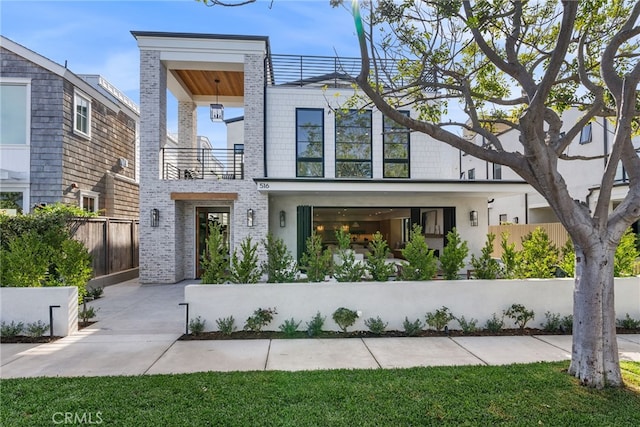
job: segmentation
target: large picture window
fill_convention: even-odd
[[[296,109],[296,177],[324,177],[324,109],[301,109]]]
[[[29,108],[30,86],[26,83],[1,81],[0,86],[0,144],[5,145],[15,144],[16,145],[27,145],[29,142],[30,114]]]
[[[336,117],[336,178],[372,178],[372,114],[370,110],[365,111],[357,110],[346,110],[337,112]]]
[[[88,98],[76,92],[74,95],[74,131],[89,138],[91,134],[91,100]]]
[[[383,147],[384,154],[383,158],[384,178],[410,178],[410,173],[409,155],[410,151],[410,134],[407,128],[390,119],[385,116],[383,120]],[[408,117],[409,112],[401,112]]]

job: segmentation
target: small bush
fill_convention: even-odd
[[[306,249],[301,258],[301,266],[306,272],[308,282],[319,282],[324,281],[325,277],[331,272],[331,259],[332,255],[329,250],[323,250],[322,237],[314,232],[309,237],[306,242]]]
[[[40,320],[36,322],[30,323],[27,324],[25,329],[28,336],[33,337],[42,337],[49,328],[49,326]]]
[[[200,316],[196,316],[198,317],[191,319],[188,326],[190,331],[193,335],[199,335],[203,333],[205,328],[206,320],[202,320]]]
[[[369,318],[364,321],[365,326],[369,329],[370,332],[377,335],[381,335],[385,330],[389,323],[385,323],[379,316],[375,318]]]
[[[229,268],[228,249],[219,223],[216,222],[209,225],[209,234],[206,240],[206,248],[201,258],[201,266],[203,270],[200,281],[204,284],[221,284],[225,282],[227,278],[227,269]]]
[[[487,279],[492,280],[497,278],[501,274],[499,262],[492,257],[493,249],[493,244],[495,237],[494,233],[487,234],[487,239],[484,246],[481,251],[481,256],[477,258],[472,253],[471,264],[474,270],[474,278],[479,279]]]
[[[535,315],[532,310],[528,310],[521,304],[514,304],[510,307],[504,311],[504,315],[512,319],[516,325],[520,328],[521,332],[525,327],[529,321],[534,319]]]
[[[559,260],[559,252],[557,248],[551,241],[546,231],[541,227],[537,227],[535,230],[522,238],[522,245],[523,249],[516,255],[517,268],[516,268],[518,276],[522,278],[550,278],[555,276],[556,270]]]
[[[268,283],[282,283],[293,282],[297,277],[297,264],[290,252],[289,252],[283,239],[274,237],[270,232],[263,242],[267,256],[267,260],[261,264],[262,272],[266,274]]]
[[[292,319],[286,319],[283,324],[282,323],[279,327],[280,331],[283,332],[286,337],[291,337],[295,336],[301,323],[301,321],[296,322],[294,318],[290,318]]]
[[[261,277],[261,269],[258,268],[258,257],[257,253],[258,245],[252,243],[252,237],[248,236],[240,243],[240,250],[234,250],[232,255],[229,276],[230,280],[234,283],[245,284],[250,284],[257,283]]]
[[[408,317],[405,317],[405,320],[403,322],[403,327],[404,331],[407,336],[415,336],[419,334],[422,330],[424,325],[422,321],[418,318],[413,322],[409,321]]]
[[[460,325],[461,329],[464,334],[468,334],[473,333],[477,331],[477,324],[478,320],[473,318],[466,320],[464,316],[460,316],[462,317],[456,319]]]
[[[336,239],[338,242],[338,250],[336,254],[339,262],[334,262],[334,277],[339,282],[360,282],[366,270],[364,264],[355,259],[355,252],[349,248],[350,246],[351,235],[339,228],[335,233]]]
[[[469,251],[467,242],[462,240],[455,227],[446,234],[447,243],[440,257],[440,264],[443,271],[443,277],[447,280],[455,280],[459,279],[459,272],[465,265],[464,261],[467,256]]]
[[[97,311],[98,310],[93,307],[87,307],[86,304],[83,304],[83,308],[79,311],[79,317],[82,321],[85,325],[86,324],[92,319],[96,317]]]
[[[306,323],[308,336],[312,337],[320,335],[322,332],[324,324],[326,317],[323,317],[319,311],[315,315],[311,320],[311,321]]]
[[[542,325],[544,331],[551,332],[556,332],[561,330],[561,318],[559,313],[552,313],[548,310],[545,314],[546,321],[540,324]]]
[[[565,244],[560,251],[559,268],[561,269],[563,274],[567,277],[575,277],[575,251],[572,240],[568,239]]]
[[[502,268],[501,277],[507,279],[511,279],[516,277],[517,263],[517,259],[518,253],[515,248],[515,243],[508,244],[508,239],[509,233],[504,231],[501,235],[501,244],[502,253],[501,260],[503,264]]]
[[[224,318],[217,318],[216,323],[220,332],[225,335],[230,335],[238,329],[235,324],[235,320],[233,316],[231,316]]]
[[[636,241],[638,239],[630,226],[625,232],[621,239],[614,256],[614,277],[629,277],[634,275],[634,268],[636,260],[640,255],[640,253],[637,248]]]
[[[502,330],[504,326],[504,319],[502,318],[498,318],[496,314],[497,313],[493,313],[491,318],[486,321],[485,325],[485,329],[493,333],[496,333]]]
[[[25,323],[21,322],[15,323],[13,320],[10,324],[3,321],[0,325],[0,336],[7,337],[14,337],[22,334],[24,328],[24,324]]]
[[[332,317],[336,324],[340,327],[343,332],[347,332],[347,328],[353,325],[359,316],[358,312],[343,307],[339,307],[333,314]]]
[[[375,281],[387,281],[389,277],[395,274],[395,265],[386,262],[387,258],[390,253],[388,245],[386,241],[380,232],[376,232],[373,236],[372,240],[369,244],[369,252],[366,256],[366,267],[369,273]]]
[[[617,319],[616,323],[619,328],[630,329],[639,329],[640,327],[640,320],[636,320],[630,317],[629,313],[626,313],[626,314],[625,318],[621,319]]]
[[[560,327],[561,332],[565,333],[567,332],[571,333],[573,328],[573,315],[570,314],[563,317],[562,316]]]
[[[259,332],[273,320],[274,315],[278,314],[275,307],[273,309],[269,308],[265,309],[259,308],[255,310],[252,316],[247,319],[245,324],[244,329],[255,332]]]
[[[101,298],[103,296],[104,290],[102,287],[98,287],[87,291],[87,295],[93,300]]]
[[[434,312],[428,312],[426,315],[426,322],[430,327],[434,328],[439,332],[443,330],[451,320],[456,319],[447,307],[443,306],[442,308],[438,309]]]
[[[430,251],[422,233],[422,227],[415,223],[410,233],[410,239],[406,244],[405,248],[400,251],[407,262],[403,262],[400,277],[401,280],[415,281],[432,280],[437,272],[437,260],[432,249]]]

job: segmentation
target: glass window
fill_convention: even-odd
[[[585,125],[581,131],[580,140],[580,144],[586,144],[592,141],[592,123],[587,123],[589,124]]]
[[[80,208],[88,212],[98,212],[98,205],[99,197],[97,193],[90,191],[81,191],[79,196],[80,200]]]
[[[493,166],[493,179],[496,180],[500,180],[502,179],[501,170],[501,165],[499,164],[494,163]]]
[[[23,192],[15,192],[0,192],[0,210],[5,209],[14,210],[18,213],[23,213]]]
[[[74,96],[74,130],[79,133],[85,136],[90,136],[91,122],[91,103],[90,99],[81,95],[77,93]]]
[[[409,164],[410,134],[408,129],[385,116],[383,119],[383,173],[384,178],[409,178],[410,169]],[[409,112],[401,112],[408,117]]]
[[[469,169],[467,175],[469,180],[475,180],[475,168],[471,168],[473,169]]]
[[[324,109],[305,109],[301,108],[296,110],[296,177],[324,177]]]
[[[24,145],[28,144],[29,134],[29,118],[28,85],[16,83],[3,83],[0,86],[0,124],[0,144],[6,145],[11,144],[19,144]]]
[[[336,114],[336,177],[341,178],[372,178],[372,114],[370,110],[363,111],[357,110],[345,110]]]

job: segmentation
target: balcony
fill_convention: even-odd
[[[313,87],[350,87],[355,81],[355,77],[360,73],[361,65],[361,58],[316,56],[305,56],[274,54],[270,56],[271,70],[268,80],[275,85]],[[371,70],[377,69],[382,83],[388,87],[402,87],[412,82],[401,77],[399,73],[403,72],[409,75],[420,75],[419,80],[429,86],[436,82],[436,76],[433,69],[415,61],[400,61],[389,59],[379,59],[375,67],[371,63]]]
[[[244,179],[244,150],[240,149],[226,149],[204,148],[199,149],[185,148],[163,148],[161,151],[162,173],[162,179],[167,180],[194,179],[229,180]]]

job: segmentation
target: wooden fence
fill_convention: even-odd
[[[522,249],[522,238],[539,227],[543,228],[548,235],[551,242],[559,249],[563,247],[569,238],[568,234],[564,227],[559,223],[542,223],[538,224],[508,224],[493,226],[489,226],[489,232],[495,235],[493,256],[498,258],[502,256],[501,239],[501,234],[504,232],[508,233],[508,243],[515,243],[517,251]]]
[[[139,263],[138,251],[139,247],[138,232],[139,220],[109,218],[105,217],[87,219],[79,223],[74,235],[75,239],[81,242],[86,246],[93,258],[93,264],[94,278],[120,272],[138,267]]]

